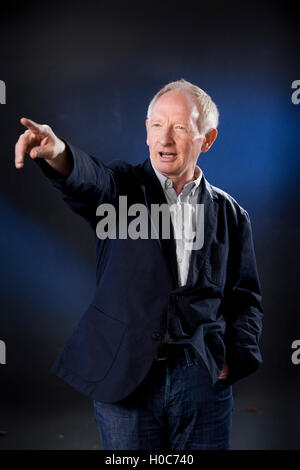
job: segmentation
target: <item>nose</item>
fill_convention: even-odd
[[[159,136],[159,142],[160,144],[165,146],[168,145],[175,143],[174,142],[172,134],[172,130],[170,127],[166,126],[161,128]]]

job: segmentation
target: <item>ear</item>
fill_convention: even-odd
[[[201,148],[201,152],[207,152],[214,142],[216,138],[218,133],[217,129],[212,129],[206,134]]]

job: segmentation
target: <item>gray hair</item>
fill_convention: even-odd
[[[158,91],[152,99],[148,107],[147,114],[147,119],[150,120],[152,109],[159,97],[168,92],[172,90],[181,90],[190,94],[194,100],[200,114],[198,124],[198,128],[200,133],[205,135],[209,130],[217,128],[219,121],[219,113],[218,109],[216,105],[208,94],[203,90],[197,86],[189,82],[184,79],[179,79],[181,80],[171,82],[167,84],[162,88]]]

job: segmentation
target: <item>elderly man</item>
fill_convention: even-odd
[[[60,193],[71,209],[86,219],[94,231],[97,261],[97,280],[94,298],[50,370],[82,393],[93,399],[95,420],[98,424],[104,449],[229,449],[233,406],[232,384],[257,370],[262,361],[258,343],[262,327],[261,289],[257,271],[249,215],[231,196],[210,184],[197,164],[198,156],[210,148],[217,136],[218,110],[211,98],[200,88],[182,79],[168,84],[156,94],[149,105],[146,126],[150,157],[136,166],[120,160],[106,164],[56,136],[49,126],[38,124],[24,117],[20,121],[28,128],[16,144],[15,168],[22,168],[26,152],[37,163],[48,180]],[[157,236],[121,236],[121,224],[131,224],[136,204],[145,208]],[[112,231],[101,237],[97,228],[100,211],[109,207],[116,209],[115,226],[120,232]],[[151,208],[166,205],[172,218],[170,236],[166,237],[159,222],[153,224]],[[187,243],[199,230],[204,232],[200,245]],[[124,213],[119,198],[123,198],[132,212]],[[186,207],[192,208],[187,218],[180,216]]]

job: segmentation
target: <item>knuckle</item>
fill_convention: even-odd
[[[42,125],[43,129],[47,132],[50,132],[51,130],[50,126],[48,124],[44,124]]]

